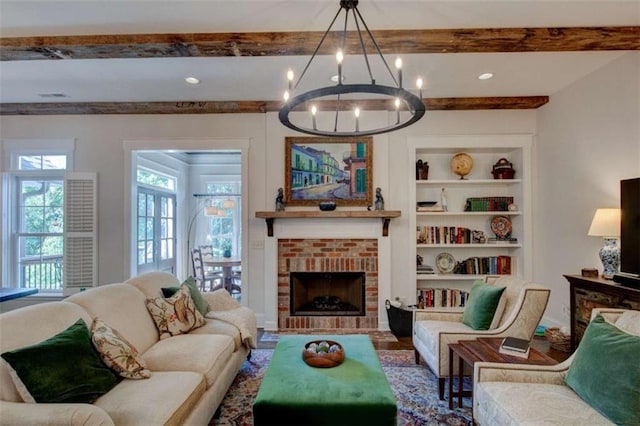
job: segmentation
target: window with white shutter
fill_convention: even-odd
[[[68,295],[97,285],[97,175],[93,173],[66,173],[64,181],[65,189],[64,216],[64,263],[63,272],[64,294]]]

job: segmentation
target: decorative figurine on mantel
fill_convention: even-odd
[[[278,188],[278,191],[277,196],[275,200],[275,210],[278,211],[283,211],[285,210],[285,206],[283,190],[282,188]]]
[[[375,210],[384,210],[384,199],[381,193],[381,188],[377,186],[376,191],[376,197],[374,207]]]

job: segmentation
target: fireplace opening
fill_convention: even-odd
[[[292,316],[360,316],[365,315],[365,272],[290,272],[290,311]]]

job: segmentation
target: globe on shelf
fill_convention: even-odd
[[[452,158],[450,164],[451,171],[456,174],[460,176],[460,179],[464,179],[464,176],[468,175],[471,171],[473,167],[473,158],[469,154],[465,153],[456,153]]]

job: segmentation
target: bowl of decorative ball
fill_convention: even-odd
[[[322,368],[330,368],[342,364],[345,358],[344,350],[340,344],[334,341],[328,340],[317,340],[306,343],[302,353],[302,357],[305,363],[313,367]]]

